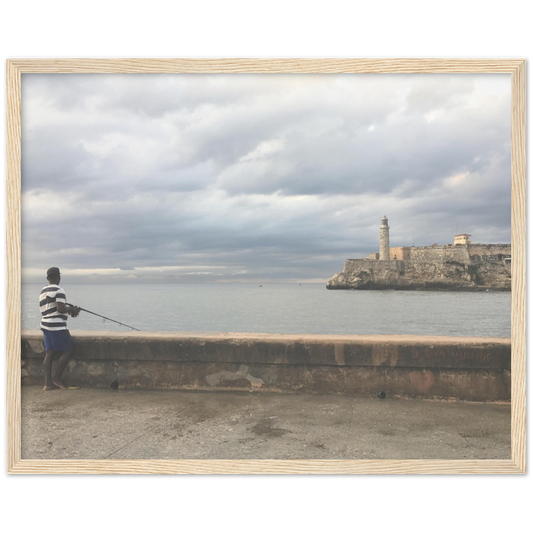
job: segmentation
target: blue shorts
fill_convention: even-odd
[[[73,342],[69,330],[62,330],[54,331],[42,329],[41,330],[44,336],[44,341],[45,351],[51,350],[59,352],[69,352],[73,350]]]

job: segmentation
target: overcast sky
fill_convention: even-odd
[[[22,74],[22,280],[43,282],[48,266],[59,266],[70,283],[79,281],[274,282],[323,282],[342,269],[346,258],[361,258],[379,250],[379,226],[382,215],[389,217],[391,246],[453,243],[455,233],[470,233],[474,242],[510,243],[511,236],[511,75],[323,75],[282,75]]]

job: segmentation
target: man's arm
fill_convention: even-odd
[[[61,302],[56,302],[58,312],[62,314],[68,314],[73,317],[77,317],[78,316],[80,312],[80,308],[79,307],[68,304]]]

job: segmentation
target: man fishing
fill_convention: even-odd
[[[62,374],[71,358],[73,350],[73,342],[67,327],[67,316],[77,317],[80,312],[80,308],[66,303],[66,293],[59,285],[61,279],[59,268],[53,266],[47,270],[48,285],[42,289],[39,298],[40,311],[42,316],[41,323],[41,328],[44,337],[45,355],[43,364],[45,376],[45,384],[43,390],[50,390],[58,388],[63,389],[67,388],[61,379]],[[52,375],[52,364],[55,352],[60,354],[53,377]]]

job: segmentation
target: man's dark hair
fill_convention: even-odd
[[[47,279],[58,279],[60,276],[60,271],[58,267],[52,267],[47,270]]]

